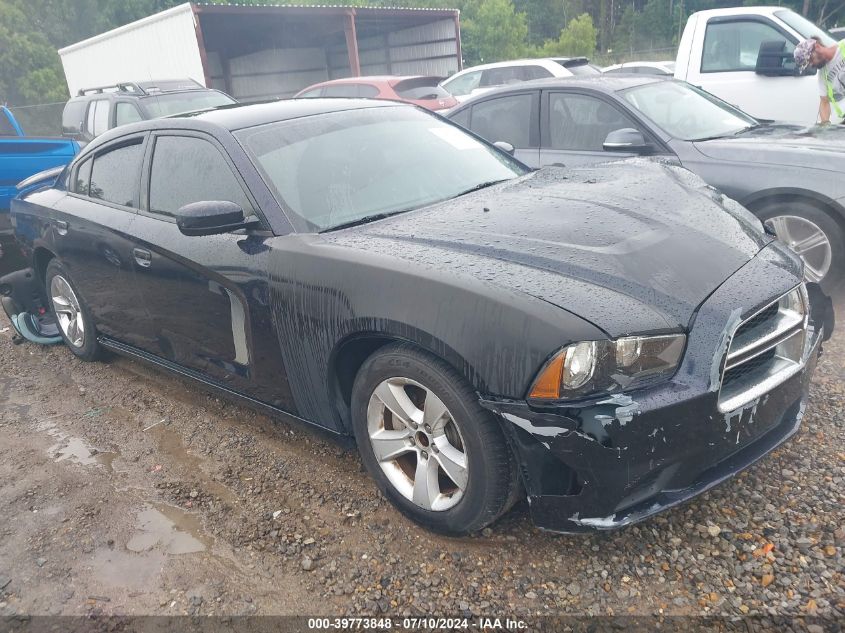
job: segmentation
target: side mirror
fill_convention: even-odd
[[[760,44],[755,70],[755,74],[766,76],[794,76],[798,75],[797,69],[794,67],[793,54],[789,52],[785,52],[786,43],[783,39],[773,41],[765,41]]]
[[[189,204],[180,208],[176,214],[177,226],[185,236],[197,236],[223,234],[246,226],[245,218],[243,210],[239,205],[228,201],[202,201]]]
[[[503,141],[497,141],[492,144],[496,147],[512,156],[514,155],[515,149],[513,145],[507,142]]]
[[[609,133],[603,144],[604,151],[635,153],[648,153],[653,149],[651,145],[647,143],[641,132],[632,128],[622,128]]]

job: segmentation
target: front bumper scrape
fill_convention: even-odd
[[[658,388],[577,403],[538,408],[521,401],[484,397],[480,404],[496,415],[517,457],[533,521],[539,528],[566,533],[616,529],[642,520],[695,497],[747,468],[797,432],[806,406],[806,398],[825,328],[811,323],[804,368],[775,389],[737,411],[725,414],[718,411],[718,393],[704,390],[691,394],[688,386],[669,383]]]

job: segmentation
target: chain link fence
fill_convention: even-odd
[[[27,136],[62,136],[62,114],[65,102],[44,104],[16,106],[12,105],[8,106]]]

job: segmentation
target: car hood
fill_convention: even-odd
[[[813,127],[809,128],[784,124],[765,124],[737,136],[694,142],[696,148],[705,155],[712,158],[734,162],[748,162],[762,164],[774,164],[804,168],[812,168],[839,172],[843,171],[843,158],[841,154],[845,153],[845,126],[835,125]]]
[[[728,277],[750,260],[770,239],[763,233],[759,222],[739,205],[724,198],[687,170],[641,159],[634,160],[576,169],[549,168],[426,208],[365,225],[323,234],[332,243],[388,255],[444,272],[456,279],[470,276],[483,283],[492,284],[536,297],[585,318],[613,337],[635,332],[686,329],[697,307]]]

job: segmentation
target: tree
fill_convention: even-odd
[[[563,56],[583,56],[590,57],[595,53],[597,40],[597,31],[589,14],[585,13],[570,21],[561,31],[557,40],[547,40],[539,51],[539,55],[544,57]]]
[[[462,22],[462,42],[467,65],[517,58],[524,54],[527,35],[526,15],[516,12],[512,0],[477,0],[466,6],[466,12]]]

